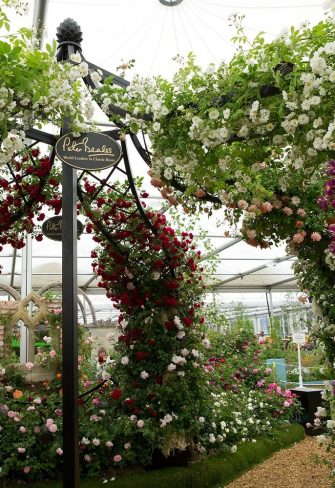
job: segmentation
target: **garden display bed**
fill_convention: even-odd
[[[246,442],[239,445],[236,453],[224,453],[212,456],[202,461],[193,463],[186,467],[173,467],[150,471],[138,470],[132,470],[116,471],[107,477],[101,476],[97,478],[81,478],[81,488],[97,488],[103,486],[113,486],[113,488],[169,488],[173,486],[177,488],[213,488],[217,486],[225,486],[233,480],[256,464],[260,463],[271,456],[274,452],[290,446],[304,438],[304,430],[299,424],[293,424],[277,432],[274,439],[269,437],[259,438],[256,443]],[[61,482],[48,482],[44,481],[25,485],[34,488],[61,488]],[[12,488],[19,485],[4,480],[0,488]],[[109,481],[103,483],[105,479]]]

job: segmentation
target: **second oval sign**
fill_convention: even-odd
[[[66,164],[78,169],[95,171],[105,169],[116,164],[120,161],[122,154],[119,144],[113,139],[105,134],[89,132],[76,137],[71,133],[66,134],[59,138],[55,147],[56,153],[60,160]]]

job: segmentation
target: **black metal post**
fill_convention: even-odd
[[[62,328],[62,338],[63,362],[62,375],[63,397],[63,488],[79,488],[80,483],[79,474],[79,439],[78,416],[78,341],[77,326],[78,322],[77,305],[77,181],[76,170],[63,163],[62,198],[62,311],[63,315]]]
[[[62,359],[63,363],[62,374],[63,400],[63,488],[79,488],[80,484],[79,455],[78,394],[78,338],[77,329],[78,325],[77,300],[77,170],[63,163],[62,196],[62,334]],[[57,36],[59,45],[57,60],[61,62],[68,60],[71,54],[79,50],[82,34],[79,26],[71,19],[67,19],[57,28]],[[63,130],[63,134],[69,131],[69,125],[66,121]]]

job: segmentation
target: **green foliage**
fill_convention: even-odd
[[[213,301],[204,307],[204,315],[206,319],[206,326],[209,330],[209,334],[211,334],[211,329],[217,330],[222,332],[230,328],[230,322],[224,310],[219,309],[217,305]]]

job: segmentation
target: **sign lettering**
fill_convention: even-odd
[[[42,232],[47,238],[58,241],[62,241],[62,216],[55,216],[43,222],[42,227]],[[84,225],[77,219],[77,238],[82,234],[84,229]]]
[[[55,147],[57,156],[62,162],[71,166],[77,169],[96,171],[105,169],[116,164],[120,161],[122,154],[119,144],[113,139],[105,134],[97,133],[86,133],[82,134],[78,137],[74,137],[73,133],[69,133],[59,138]]]

